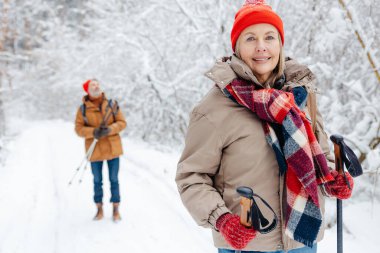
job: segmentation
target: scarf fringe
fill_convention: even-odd
[[[315,242],[315,239],[314,241],[310,241],[305,239],[301,237],[296,235],[294,238],[294,240],[295,240],[303,244],[308,247],[312,248]]]

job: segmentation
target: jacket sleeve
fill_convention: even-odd
[[[93,135],[94,127],[85,126],[85,124],[82,113],[80,108],[79,108],[76,115],[75,126],[75,132],[76,132],[78,136],[83,137],[87,139],[95,137]]]
[[[111,130],[110,134],[108,135],[113,135],[117,134],[122,131],[122,130],[126,128],[127,123],[125,118],[121,111],[121,109],[120,108],[115,116],[115,122],[114,122],[110,125],[109,126]]]
[[[178,163],[176,178],[177,186],[183,203],[198,225],[205,227],[211,227],[215,229],[216,221],[222,214],[230,212],[225,205],[220,193],[213,187],[213,177],[218,171],[222,155],[222,140],[215,127],[204,115],[193,111],[190,117],[190,121],[185,141],[185,146],[181,157]]]

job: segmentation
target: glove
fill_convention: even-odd
[[[241,249],[245,248],[250,241],[256,236],[256,231],[252,228],[247,228],[240,224],[240,217],[237,215],[235,215],[228,213],[219,217],[216,223],[216,227],[220,232],[224,238],[233,248],[237,249]]]
[[[349,188],[344,177],[344,175],[340,174],[336,171],[332,171],[331,174],[334,178],[336,180],[327,183],[324,185],[327,193],[331,196],[335,197],[339,199],[347,199],[351,196],[354,184],[352,176],[347,172],[345,172],[345,174],[350,185],[351,189],[349,189]]]
[[[95,139],[99,139],[106,136],[110,133],[111,129],[108,127],[97,127],[99,128],[95,128],[93,134]]]

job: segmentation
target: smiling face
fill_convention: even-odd
[[[263,23],[257,24],[247,27],[241,34],[237,42],[237,51],[240,55],[241,59],[250,67],[260,83],[265,83],[279,62],[281,47],[282,46],[279,38],[279,34],[276,28],[270,24]]]

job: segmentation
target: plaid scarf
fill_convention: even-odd
[[[300,110],[295,101],[293,93],[283,91],[274,89],[258,89],[253,83],[239,79],[235,79],[222,90],[225,95],[241,105],[248,108],[253,112],[262,120],[264,132],[269,145],[273,148],[279,165],[281,174],[287,173],[285,180],[287,191],[287,204],[285,222],[285,232],[289,237],[310,247],[314,244],[322,222],[322,217],[319,205],[317,190],[318,186],[333,180],[328,168],[326,159],[312,130],[310,123],[307,119],[304,112]],[[273,123],[281,125],[281,129],[284,140],[283,146],[281,146],[276,133],[271,126]],[[300,87],[304,92],[304,96],[295,93],[296,99],[299,105],[305,105],[307,96],[306,90],[302,87]]]

